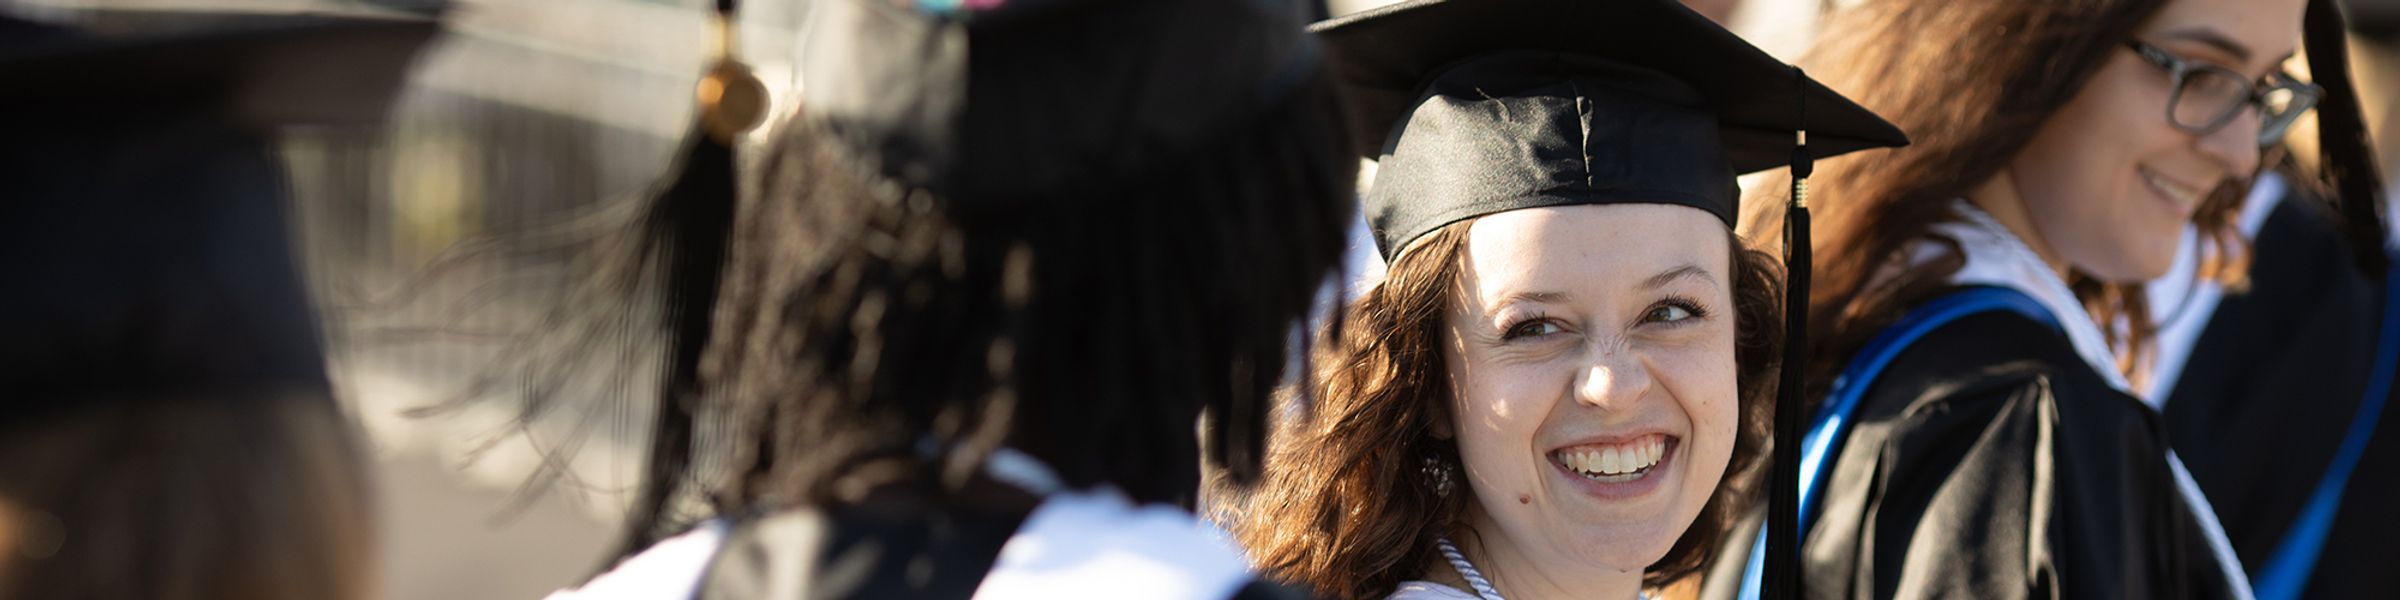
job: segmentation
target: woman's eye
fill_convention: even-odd
[[[1503,339],[1515,339],[1555,334],[1564,330],[1555,323],[1545,320],[1537,320],[1516,325],[1507,331]]]
[[[1695,312],[1686,307],[1671,304],[1654,307],[1644,318],[1644,322],[1672,323],[1682,321],[1695,317]]]

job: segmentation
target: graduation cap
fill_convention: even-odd
[[[51,115],[50,121],[67,121],[172,107],[208,111],[229,124],[256,129],[288,125],[360,125],[381,119],[413,58],[439,29],[435,21],[411,16],[337,15],[304,13],[239,15],[179,12],[171,21],[203,24],[195,27],[158,27],[166,32],[110,35],[0,16],[0,77],[10,84],[0,88],[0,109],[19,115]]]
[[[287,124],[352,124],[380,115],[410,56],[435,30],[427,20],[287,19],[269,25],[154,35],[104,36],[57,25],[0,17],[0,112],[0,192],[0,278],[10,290],[0,296],[0,328],[10,332],[0,360],[0,421],[90,405],[94,402],[186,398],[242,400],[293,388],[322,390],[327,386],[315,323],[287,227],[288,184],[263,128]],[[338,52],[342,60],[302,55]]]
[[[1329,63],[1348,93],[1353,112],[1350,126],[1360,155],[1379,160],[1378,176],[1363,203],[1379,248],[1389,261],[1422,236],[1454,222],[1509,210],[1562,205],[1649,203],[1685,206],[1709,212],[1732,229],[1739,213],[1736,174],[1789,165],[1793,174],[1792,208],[1786,212],[1787,326],[1785,365],[1803,365],[1809,252],[1804,182],[1815,160],[1864,149],[1906,145],[1899,129],[1705,18],[1670,0],[1418,0],[1339,17],[1310,27],[1326,42]],[[1770,511],[1769,594],[1783,598],[1796,593],[1796,454],[1778,443]],[[1802,368],[1785,368],[1777,401],[1775,434],[1778,441],[1798,440]]]
[[[1351,98],[1351,127],[1359,153],[1382,163],[1365,205],[1382,252],[1388,260],[1415,238],[1458,220],[1513,209],[1566,204],[1650,202],[1691,206],[1714,214],[1731,227],[1739,210],[1734,175],[1792,164],[1797,131],[1814,138],[1803,159],[1823,158],[1863,149],[1906,144],[1898,128],[1671,0],[1424,0],[1391,5],[1326,21],[1311,27],[1328,45],[1327,57]]]

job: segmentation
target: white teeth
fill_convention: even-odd
[[[2156,188],[2166,193],[2178,201],[2187,205],[2196,205],[2201,195],[2200,191],[2188,187],[2180,186],[2164,178],[2144,171],[2143,177]]]
[[[1563,455],[1562,459],[1570,468],[1583,473],[1593,473],[1598,471],[1597,458],[1590,452],[1571,452]]]
[[[1652,436],[1634,444],[1625,446],[1618,446],[1558,452],[1557,460],[1564,465],[1587,476],[1606,478],[1613,478],[1639,474],[1656,465],[1664,458],[1665,440],[1663,436]]]

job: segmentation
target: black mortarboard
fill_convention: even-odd
[[[1642,202],[1691,206],[1715,214],[1731,227],[1739,211],[1735,175],[1790,164],[1797,130],[1809,132],[1811,158],[1907,143],[1899,129],[1674,1],[1662,0],[1425,0],[1392,5],[1326,21],[1311,27],[1327,44],[1327,57],[1350,96],[1352,128],[1361,155],[1381,159],[1377,177],[1365,200],[1365,210],[1387,261],[1417,237],[1459,220],[1513,209],[1566,204]]]
[[[92,401],[195,397],[240,400],[300,389],[325,390],[324,359],[287,227],[289,189],[266,129],[287,124],[359,124],[380,114],[413,52],[435,31],[423,20],[305,18],[169,34],[113,36],[0,16],[0,111],[0,193],[0,278],[10,290],[0,296],[0,330],[10,331],[0,355],[0,421],[85,405]]]

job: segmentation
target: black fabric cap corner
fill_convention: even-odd
[[[381,120],[400,87],[409,64],[439,30],[438,21],[413,15],[359,15],[302,13],[228,14],[192,12],[146,19],[190,24],[172,27],[148,26],[167,31],[105,35],[0,16],[0,77],[11,84],[0,88],[0,110],[23,114],[88,115],[106,117],[168,105],[212,111],[231,124],[256,130],[286,125],[368,125]]]

